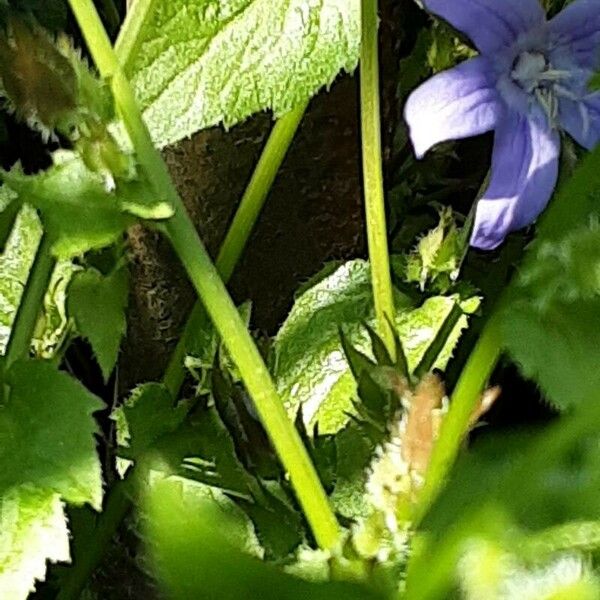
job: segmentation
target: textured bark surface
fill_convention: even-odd
[[[329,92],[322,92],[312,102],[296,136],[229,287],[235,301],[240,302],[250,299],[253,304],[252,326],[271,335],[286,317],[298,285],[314,274],[329,260],[365,255],[365,238],[361,191],[358,89],[358,76],[339,77]],[[270,115],[261,114],[226,132],[221,127],[203,131],[165,151],[164,156],[181,195],[210,253],[215,256],[272,125]],[[120,386],[122,392],[142,381],[160,378],[195,298],[184,273],[166,242],[154,232],[138,227],[130,232],[133,283],[128,320],[129,328],[120,366]],[[398,6],[391,2],[384,4],[382,14],[382,61],[384,142],[390,140],[397,112],[395,98]]]
[[[357,92],[355,79],[347,76],[336,83],[329,93],[323,93],[313,100],[280,171],[242,259],[229,286],[235,301],[253,300],[253,326],[269,333],[275,332],[290,308],[297,285],[312,275],[328,260],[356,256],[364,251],[364,230],[361,203]],[[272,125],[269,115],[260,115],[226,132],[218,127],[204,131],[165,151],[165,158],[181,195],[210,253],[215,256]],[[121,362],[121,381],[125,388],[145,380],[159,378],[195,298],[184,272],[166,242],[155,232],[137,226],[130,233],[132,280],[128,335]]]

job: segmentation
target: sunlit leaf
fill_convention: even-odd
[[[45,579],[46,562],[69,561],[69,534],[66,520],[59,494],[55,492],[26,486],[22,486],[11,490],[0,497],[0,596],[14,600],[25,600],[33,590],[36,582]]]
[[[125,72],[131,79],[155,143],[161,146],[175,142],[199,130],[222,122],[230,126],[262,110],[270,109],[281,115],[308,99],[324,86],[329,85],[341,70],[352,71],[358,62],[360,35],[360,3],[356,0],[325,0],[318,2],[303,0],[223,0],[217,3],[210,0],[158,0],[153,3],[135,36],[122,39],[118,49],[125,60]]]
[[[63,152],[54,154],[55,165],[43,172],[33,175],[26,175],[18,168],[0,174],[5,183],[25,201],[40,210],[45,230],[53,242],[53,252],[59,258],[69,258],[90,250],[104,247],[118,240],[128,226],[135,222],[134,216],[150,216],[154,218],[166,218],[172,215],[172,210],[165,202],[155,201],[151,188],[140,181],[118,181],[116,190],[110,190],[107,183],[102,176],[89,170],[81,160],[71,153]]]
[[[356,385],[343,350],[339,332],[340,326],[350,342],[361,351],[371,354],[371,344],[365,323],[374,326],[374,318],[369,265],[364,260],[354,260],[341,266],[298,297],[288,317],[276,336],[274,343],[274,373],[279,391],[290,413],[294,414],[302,404],[303,416],[309,430],[318,422],[321,433],[332,433],[344,426],[352,409],[352,401],[356,394]],[[396,293],[397,314],[396,323],[410,370],[415,368],[431,344],[458,300],[456,296],[437,296],[429,299],[421,306],[414,308],[407,297]],[[461,334],[467,323],[467,317],[463,315],[458,321],[434,363],[435,368],[444,369]],[[472,312],[478,306],[478,298],[473,298],[460,304],[465,312]]]

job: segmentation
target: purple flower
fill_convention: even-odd
[[[495,130],[490,184],[477,207],[471,245],[484,249],[493,249],[500,244],[508,233],[532,223],[547,205],[556,183],[560,148],[560,127],[584,147],[591,149],[600,141],[600,92],[589,92],[588,85],[590,78],[600,67],[600,0],[576,0],[549,22],[538,0],[423,0],[426,8],[468,36],[480,51],[480,55],[433,77],[412,93],[406,104],[405,115],[416,154],[420,158],[435,144],[446,140],[463,138]]]

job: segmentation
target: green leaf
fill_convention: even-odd
[[[306,425],[309,430],[318,422],[321,433],[334,433],[342,428],[348,420],[348,413],[354,412],[352,402],[356,394],[356,385],[343,350],[338,328],[343,327],[346,338],[358,350],[372,356],[371,344],[365,323],[374,326],[374,318],[369,265],[366,261],[357,260],[348,262],[304,292],[296,301],[288,317],[275,338],[273,369],[278,389],[290,413],[294,415],[301,404]],[[396,324],[410,369],[415,369],[451,313],[458,298],[454,296],[437,296],[429,299],[420,307],[412,308],[408,298],[396,293]],[[467,326],[467,318],[464,314],[458,321],[433,366],[440,369],[445,368],[462,331]],[[473,312],[480,303],[476,297],[460,303],[464,312]]]
[[[170,598],[179,599],[200,598],[226,600],[253,598],[285,600],[328,600],[332,598],[343,598],[349,600],[367,600],[377,598],[376,594],[370,590],[354,584],[337,582],[327,583],[313,583],[285,574],[272,565],[267,564],[239,550],[230,539],[235,540],[235,530],[228,515],[208,497],[192,506],[182,501],[181,493],[174,484],[168,481],[162,481],[151,490],[146,505],[146,530],[158,576]]]
[[[29,273],[41,235],[41,227],[35,211],[25,205],[17,219],[6,244],[4,252],[0,257],[0,353],[4,353],[12,325]]]
[[[172,209],[164,202],[155,202],[151,188],[141,181],[119,181],[115,190],[109,190],[102,176],[89,170],[75,154],[68,152],[54,153],[55,164],[47,171],[34,175],[26,175],[18,168],[0,174],[5,183],[23,200],[40,210],[45,229],[53,242],[53,253],[59,258],[68,258],[82,254],[87,251],[104,247],[118,240],[126,228],[134,222],[133,215],[146,217],[165,218],[172,215]]]
[[[134,35],[122,40],[118,49],[155,143],[161,147],[190,135],[199,130],[223,122],[227,128],[259,111],[270,109],[277,115],[285,113],[311,97],[321,88],[330,84],[341,70],[352,71],[358,62],[360,39],[360,2],[356,0],[223,0],[217,3],[210,0],[171,0],[153,2]]]
[[[179,402],[176,406],[168,391],[160,383],[147,383],[136,388],[121,406],[114,411],[111,417],[116,423],[117,433],[118,453],[134,460],[138,458],[160,438],[175,431],[183,422],[190,408],[189,402]]]
[[[583,160],[571,179],[564,184],[540,224],[538,237],[530,249],[515,281],[511,285],[501,318],[503,341],[512,358],[519,364],[525,375],[534,379],[554,404],[565,409],[586,400],[600,387],[599,356],[596,340],[600,334],[600,229],[598,222],[600,215],[600,151],[597,150]]]
[[[274,560],[286,558],[296,548],[302,543],[304,538],[303,534],[302,519],[299,513],[293,510],[266,489],[262,489],[261,502],[249,502],[242,500],[237,501],[252,521],[259,541],[265,552],[265,559]]]
[[[60,495],[55,492],[26,486],[11,489],[0,498],[0,590],[3,598],[14,600],[25,600],[34,589],[35,581],[44,579],[46,570],[46,561],[56,562],[69,560],[69,534]]]
[[[375,453],[376,444],[365,433],[360,425],[355,422],[351,422],[336,435],[337,461],[336,482],[331,501],[337,513],[351,519],[367,515],[370,509],[365,492],[365,485],[367,477],[367,469]]]
[[[105,380],[109,377],[116,363],[122,338],[126,331],[126,317],[125,312],[128,299],[128,273],[125,267],[118,269],[105,276],[94,268],[76,273],[71,282],[68,291],[67,310],[74,319],[78,332],[89,341],[100,366]]]
[[[34,360],[23,360],[14,364],[6,375],[5,383],[11,388],[0,414],[0,497],[23,484],[59,493],[65,501],[77,505],[88,503],[99,511],[101,504],[102,490],[101,469],[96,450],[95,436],[97,429],[92,413],[102,408],[103,404],[79,383],[66,374],[58,371],[50,363]]]
[[[46,559],[54,562],[69,560],[69,538],[63,503],[68,502],[77,505],[87,503],[100,510],[102,494],[101,466],[96,451],[95,435],[97,428],[91,414],[102,407],[102,403],[75,380],[55,369],[50,363],[34,360],[21,360],[12,366],[1,383],[10,389],[0,405],[0,587],[2,598],[25,599],[37,580],[44,579]]]
[[[4,353],[13,322],[35,255],[41,235],[40,223],[35,211],[25,204],[19,212],[7,242],[4,252],[0,257],[0,354]],[[50,358],[63,339],[67,324],[65,305],[65,289],[75,268],[67,261],[58,263],[52,277],[40,317],[35,330],[32,345],[36,357]]]

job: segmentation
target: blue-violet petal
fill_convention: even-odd
[[[600,67],[600,0],[576,0],[553,18],[548,25],[556,49],[569,53],[573,63],[581,67],[594,70]]]
[[[519,36],[545,23],[545,13],[538,0],[424,0],[424,4],[427,9],[447,21],[454,27],[469,37],[480,51],[484,53],[493,53],[502,48],[512,45]]]
[[[488,250],[497,247],[504,239],[509,232],[519,229],[533,222],[547,205],[557,181],[560,146],[559,133],[554,129],[550,128],[545,120],[534,119],[511,111],[496,130],[492,160],[491,183],[477,206],[471,245],[478,248]]]
[[[447,71],[442,72],[428,80],[413,92],[408,99],[405,108],[405,118],[410,130],[410,135],[417,157],[421,158],[431,147],[439,142],[473,136],[492,130],[500,120],[504,111],[504,105],[495,87],[488,60],[483,57],[475,57]]]

